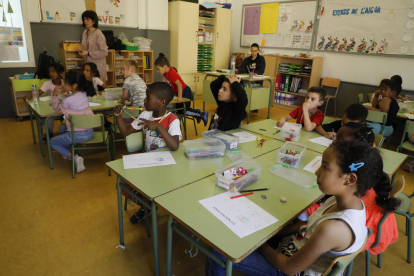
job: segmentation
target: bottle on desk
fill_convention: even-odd
[[[234,75],[235,73],[236,60],[234,55],[233,55],[231,60],[231,64],[230,68],[231,72],[231,75]]]
[[[39,104],[39,92],[37,87],[36,84],[32,84],[31,91],[34,105],[35,104]]]

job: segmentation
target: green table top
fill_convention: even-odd
[[[270,77],[262,78],[249,78],[248,74],[235,74],[238,76],[243,80],[245,81],[252,82],[267,80],[271,80],[275,78],[268,76]],[[218,72],[205,72],[203,73],[209,76],[217,76],[217,77],[221,75],[230,75],[230,73]]]
[[[263,166],[260,179],[248,187],[248,189],[265,188],[270,188],[270,190],[256,193],[247,198],[252,201],[268,212],[280,221],[276,223],[241,239],[198,202],[198,201],[227,191],[215,184],[215,176],[206,178],[156,198],[155,202],[169,213],[176,220],[216,249],[233,262],[238,263],[279,231],[282,227],[288,223],[314,202],[319,199],[322,194],[318,187],[313,187],[306,189],[268,172],[269,168],[275,164],[276,156],[276,150],[254,159]],[[298,170],[307,174],[312,175],[311,173],[301,170],[319,154],[311,151],[306,151],[305,157]],[[281,197],[287,197],[287,202],[283,204],[280,200]],[[267,200],[261,197],[264,193],[267,197]]]
[[[40,101],[39,104],[34,104],[32,99],[26,101],[37,114],[41,117],[45,117],[61,115],[62,114],[57,114],[50,105],[51,101]],[[104,100],[101,96],[97,96],[96,99],[91,98],[90,101],[92,102],[96,102],[100,104],[99,106],[91,106],[92,111],[102,111],[109,110],[116,106],[116,105],[120,105],[120,103],[118,103],[114,100]]]
[[[183,145],[181,144],[177,151],[170,151],[177,164],[173,165],[133,169],[124,169],[123,159],[120,159],[106,163],[108,167],[112,169],[118,175],[124,179],[148,198],[151,199],[181,187],[198,180],[214,174],[216,170],[233,162],[226,156],[220,157],[196,159],[188,159],[185,154]],[[263,147],[257,147],[256,141],[248,142],[239,144],[239,149],[247,153],[253,158],[277,149],[281,147],[284,143],[274,140],[269,140],[264,143]],[[237,129],[230,131],[230,133],[244,131],[243,129]],[[169,150],[168,147],[159,150]]]
[[[380,152],[383,158],[384,166],[384,172],[390,175],[393,175],[403,163],[406,159],[407,155],[397,152],[389,150],[383,148],[379,148]],[[267,119],[269,120],[266,120],[241,126],[241,128],[255,133],[264,134],[273,137],[277,140],[284,141],[280,139],[280,132],[275,135],[271,135],[278,129],[273,128],[276,124],[276,120]],[[309,149],[316,152],[323,153],[326,147],[307,141],[310,139],[316,138],[322,136],[314,131],[310,132],[307,132],[302,128],[298,143],[306,145],[308,150]],[[330,118],[328,119],[334,120]],[[265,131],[262,130],[265,129]]]

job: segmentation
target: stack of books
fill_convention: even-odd
[[[150,56],[146,55],[144,55],[144,69],[151,69],[151,67]]]
[[[281,74],[277,74],[276,79],[275,86],[275,90],[277,91],[281,91],[292,92],[297,93],[302,87],[303,78],[289,75]]]
[[[309,76],[311,75],[312,65],[308,64],[309,65],[305,65],[301,67],[300,72],[299,74],[303,75],[307,75]]]
[[[134,37],[133,40],[133,44],[136,46],[138,46],[138,49],[141,51],[150,51],[151,49],[151,44],[152,40],[150,39],[145,38],[141,37]]]

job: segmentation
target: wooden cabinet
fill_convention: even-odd
[[[222,69],[228,69],[230,62],[230,49],[231,37],[232,15],[232,10],[228,9],[220,8],[215,10],[215,18],[214,22],[215,28],[215,34],[213,42],[214,46],[213,48],[214,54],[214,63],[213,70]]]
[[[124,82],[124,77],[122,73],[122,65],[123,61],[131,59],[136,61],[138,65],[138,72],[136,72],[144,82],[148,85],[154,82],[154,73],[153,66],[154,68],[153,55],[153,51],[131,51],[123,50],[119,53],[117,50],[115,53],[114,60],[111,62],[114,64],[115,76],[114,83],[116,83],[116,86],[122,86]],[[110,52],[114,52],[114,50],[110,50]]]

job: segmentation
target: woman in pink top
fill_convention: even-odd
[[[77,48],[81,56],[83,56],[86,62],[92,62],[96,64],[100,75],[101,81],[102,79],[105,83],[107,79],[106,58],[108,54],[108,49],[105,37],[102,32],[98,28],[98,19],[97,15],[95,11],[87,10],[82,15],[83,26],[87,28],[82,35],[82,48]]]
[[[69,71],[65,76],[64,85],[55,87],[52,97],[52,107],[57,114],[63,114],[65,117],[65,125],[59,126],[59,131],[62,135],[57,136],[51,139],[50,143],[52,147],[62,155],[64,159],[72,159],[72,152],[68,149],[73,143],[70,121],[70,115],[80,115],[87,116],[94,115],[89,105],[89,97],[96,95],[96,92],[91,81],[87,81],[82,73],[78,71]],[[93,129],[88,129],[76,127],[74,129],[75,142],[80,143],[85,142],[93,138],[94,133]],[[85,168],[82,157],[75,155],[75,165],[78,173],[82,172]],[[69,94],[68,91],[72,91],[73,95],[68,97],[61,103],[59,103],[58,95],[62,93],[66,96]]]

